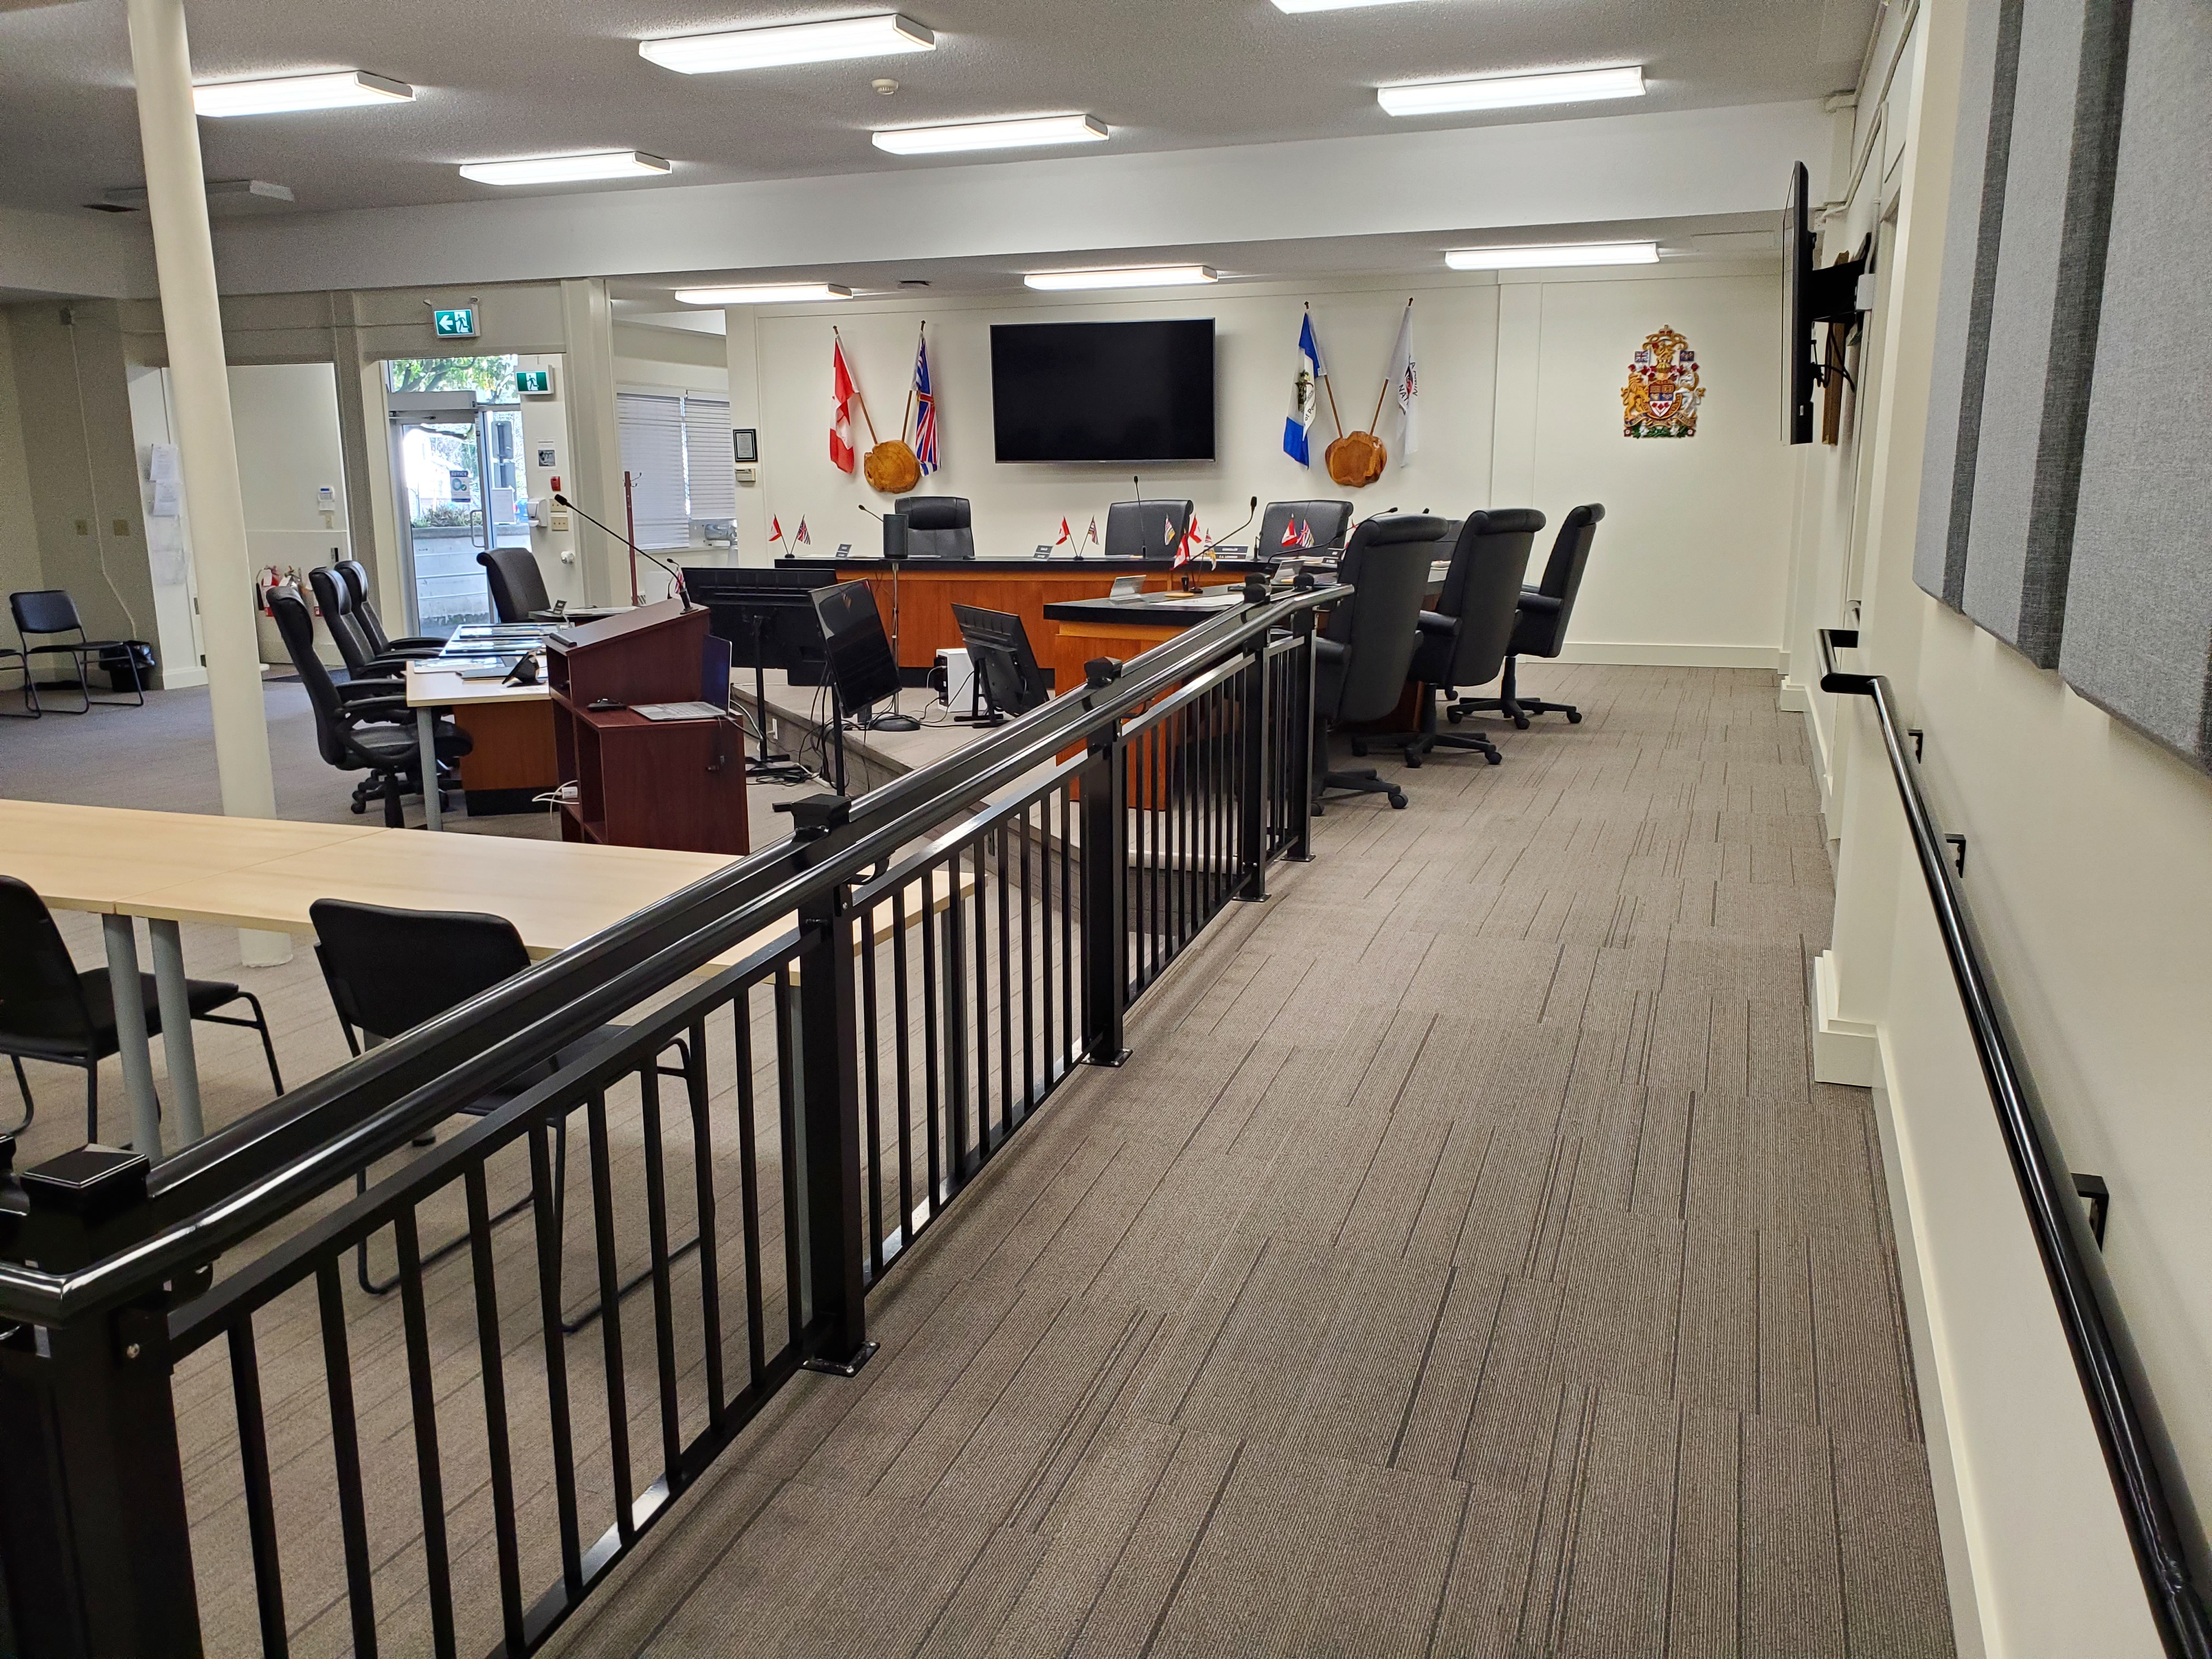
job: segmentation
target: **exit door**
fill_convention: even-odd
[[[473,389],[389,394],[394,483],[412,633],[446,635],[465,623],[492,621],[492,604],[480,555],[492,547],[531,544],[520,471],[521,434],[519,405],[477,403]]]

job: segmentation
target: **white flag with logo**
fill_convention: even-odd
[[[1401,458],[1419,450],[1418,402],[1419,390],[1418,368],[1411,331],[1412,307],[1410,301],[1403,316],[1390,362],[1390,397],[1397,410],[1398,427],[1392,446]]]

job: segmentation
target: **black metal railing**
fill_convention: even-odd
[[[1127,1006],[1229,902],[1264,896],[1269,860],[1306,852],[1314,611],[1341,589],[1248,602],[1123,665],[1094,663],[1087,685],[866,796],[795,802],[793,835],[212,1135],[155,1170],[135,1155],[89,1148],[14,1176],[0,1194],[0,1547],[16,1650],[43,1655],[532,1652],[799,1369],[853,1371],[868,1358],[866,1294],[1079,1063],[1119,1061]],[[462,1128],[356,1192],[356,1177],[467,1107]],[[397,1259],[397,1297],[379,1297],[351,1260],[371,1249]],[[537,1079],[488,1111],[485,1096]]]
[[[1858,629],[1820,629],[1824,691],[1870,698],[1905,818],[2001,1133],[2097,1433],[2160,1638],[2173,1659],[2206,1659],[2212,1655],[2212,1625],[2195,1582],[2146,1417],[2116,1335],[2125,1328],[2108,1281],[2093,1267],[2096,1247],[2055,1136],[2015,1050],[1951,865],[1951,851],[1921,787],[1917,746],[1909,749],[1886,676],[1838,671],[1834,653],[1858,646]]]

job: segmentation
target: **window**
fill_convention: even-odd
[[[620,392],[617,398],[619,436],[623,467],[632,474],[632,496],[639,547],[659,550],[685,547],[690,543],[690,525],[696,520],[733,517],[736,507],[728,400],[680,392]]]

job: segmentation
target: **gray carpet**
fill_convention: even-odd
[[[879,1355],[855,1381],[802,1377],[690,1494],[555,1646],[574,1656],[948,1655],[1943,1656],[1952,1651],[1936,1531],[1867,1095],[1809,1082],[1805,961],[1826,940],[1831,879],[1797,716],[1777,714],[1771,675],[1584,667],[1538,676],[1590,717],[1504,736],[1504,767],[1454,756],[1408,774],[1409,811],[1369,798],[1330,807],[1311,866],[1279,869],[1269,903],[1235,908],[1153,991],[1133,1023],[1127,1068],[1082,1073],[870,1302]]]

